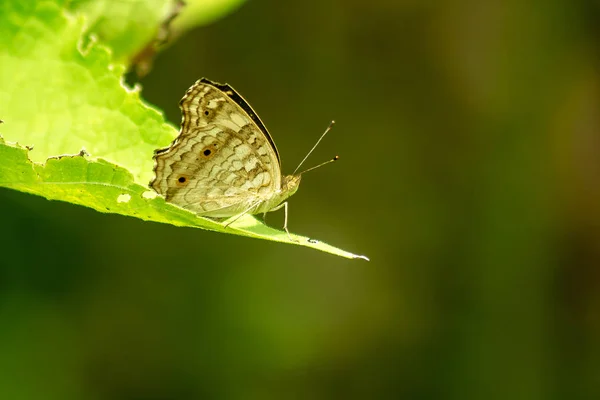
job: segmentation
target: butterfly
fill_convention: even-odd
[[[247,214],[263,214],[285,208],[284,230],[289,234],[287,223],[288,200],[298,189],[302,173],[289,175],[282,176],[280,157],[274,142],[263,123],[247,102],[229,84],[221,84],[202,78],[191,87],[179,103],[183,114],[180,133],[168,148],[155,150],[155,178],[149,186],[165,197],[166,201],[206,217],[217,218],[240,216]],[[314,149],[332,126],[331,124],[312,149]],[[316,167],[338,159],[338,156]],[[300,165],[306,160],[310,151]]]

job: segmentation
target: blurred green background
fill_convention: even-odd
[[[341,161],[304,176],[300,190],[290,201],[289,229],[371,257],[371,262],[351,261],[300,247],[150,223],[0,189],[1,250],[0,275],[0,399],[336,399],[340,398],[465,399],[600,399],[600,33],[600,2],[595,0],[445,1],[353,0],[288,2],[253,0],[220,21],[188,33],[159,55],[151,73],[141,80],[144,98],[161,108],[175,125],[181,120],[178,102],[192,82],[203,76],[234,86],[252,105],[269,128],[282,156],[284,172],[291,172],[333,118],[338,124],[307,163],[312,165],[339,153]],[[282,226],[281,212],[267,216],[268,225]]]

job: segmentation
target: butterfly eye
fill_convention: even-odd
[[[205,110],[204,113],[204,115],[208,116],[209,115],[209,111],[207,110]]]

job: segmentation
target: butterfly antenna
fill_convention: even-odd
[[[336,156],[329,160],[318,165],[312,167],[299,173],[298,175],[301,175],[305,173],[318,168],[325,165],[338,160],[339,158],[340,157],[336,155]]]
[[[331,129],[335,123],[336,122],[332,120],[331,122],[325,131],[317,141],[310,151],[307,154],[304,158],[299,164],[292,174],[292,175],[296,175],[296,173],[306,160],[319,144],[320,142],[324,137]],[[337,160],[337,155],[335,158],[326,162],[315,167],[310,168],[309,170],[311,170],[318,167],[333,161]],[[309,171],[307,170],[302,173]]]

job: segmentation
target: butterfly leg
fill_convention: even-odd
[[[284,208],[284,225],[283,227],[287,234],[289,240],[294,242],[298,242],[298,241],[292,238],[287,226],[288,216],[288,203],[287,201],[270,210],[268,211],[276,211],[282,208]]]
[[[253,204],[248,208],[236,216],[225,224],[224,227],[226,228],[234,222],[249,212],[254,208],[260,204],[260,202],[257,202]]]
[[[288,203],[287,201],[283,203],[284,207],[284,229],[286,232],[290,241],[296,241],[298,240],[294,240],[291,236],[287,226],[288,218]]]

